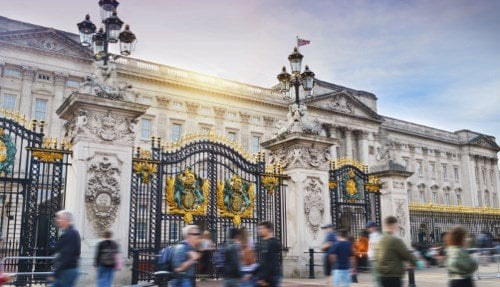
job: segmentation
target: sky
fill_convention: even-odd
[[[300,48],[305,60],[318,79],[373,93],[378,97],[378,112],[383,115],[451,131],[469,129],[495,136],[500,143],[500,1],[489,0],[393,1],[275,0],[197,0],[121,0],[118,15],[138,37],[137,49],[132,57],[268,88],[277,83],[276,76],[283,65],[288,65],[287,57],[292,52],[297,36],[312,41],[309,45]],[[90,13],[92,20],[97,23],[100,15],[97,0],[30,0],[0,0],[0,15],[14,19],[77,33],[76,23],[81,21],[86,13]]]

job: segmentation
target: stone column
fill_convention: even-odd
[[[60,106],[63,102],[65,87],[65,85],[68,75],[60,73],[55,73],[55,79],[54,94],[53,103],[52,107],[56,108]],[[50,125],[50,131],[49,135],[55,137],[63,136],[60,134],[63,130],[62,127],[63,123],[61,119],[54,117]]]
[[[372,167],[372,174],[379,177],[382,184],[381,193],[381,203],[382,221],[386,217],[391,215],[397,217],[400,228],[399,235],[409,249],[411,246],[411,229],[409,213],[409,205],[407,191],[405,182],[407,178],[411,176],[411,172],[406,171],[405,167],[391,161]]]
[[[215,130],[216,134],[224,135],[226,134],[224,130],[224,120],[226,113],[226,109],[224,108],[216,107],[214,108],[215,116]]]
[[[281,163],[285,168],[285,174],[290,177],[286,182],[287,187],[286,198],[287,234],[288,250],[284,258],[284,276],[291,277],[308,276],[308,254],[304,254],[310,247],[318,250],[324,239],[324,235],[319,228],[323,225],[331,222],[330,212],[328,183],[329,177],[328,172],[331,146],[335,143],[335,139],[319,136],[306,135],[301,133],[293,133],[288,135],[283,139],[275,139],[262,143],[262,146],[270,152],[270,163]],[[321,268],[316,268],[316,271],[321,272]]]
[[[196,116],[197,118],[199,108],[199,104],[191,102],[186,102],[187,112],[188,110],[188,116],[186,120],[185,134],[194,133],[196,132],[200,129],[197,125]]]
[[[75,93],[68,98],[57,111],[58,116],[67,121],[65,125],[66,136],[72,141],[72,162],[68,169],[68,175],[65,198],[65,208],[75,214],[75,228],[80,231],[82,242],[82,249],[80,265],[82,271],[89,273],[82,279],[85,287],[94,285],[95,273],[92,263],[97,243],[101,240],[102,232],[109,229],[114,233],[114,237],[119,243],[123,257],[126,257],[128,249],[128,240],[130,188],[132,164],[132,148],[135,140],[134,127],[138,118],[146,112],[148,105],[116,100],[112,100],[84,94]],[[125,266],[117,275],[116,284],[122,286],[130,283],[130,266]],[[126,264],[130,263],[125,259]]]
[[[248,113],[240,112],[241,126],[241,131],[240,129],[241,137],[241,144],[246,150],[251,152],[249,144],[250,140],[249,122],[250,118],[250,114]]]
[[[26,116],[29,120],[33,119],[32,112],[32,108],[34,100],[32,93],[32,89],[35,73],[36,75],[36,70],[30,67],[23,67],[22,72],[22,84],[21,95],[19,105],[20,109],[20,113]]]
[[[345,139],[346,147],[345,145],[346,151],[346,157],[351,159],[353,158],[352,145],[352,131],[348,129],[345,129],[344,134],[345,132]]]
[[[364,131],[360,131],[359,136],[359,154],[360,156],[359,161],[364,164],[369,164],[369,153],[368,136],[368,132]]]

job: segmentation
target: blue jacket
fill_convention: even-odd
[[[172,269],[176,269],[189,259],[189,257],[188,252],[194,249],[185,241],[180,242],[182,243],[177,244],[174,248],[172,257]],[[194,277],[195,275],[195,264],[193,264],[187,268],[183,273],[184,273],[186,277]]]
[[[56,256],[54,260],[54,273],[56,278],[60,275],[63,270],[72,269],[78,267],[78,262],[80,257],[81,249],[81,239],[78,231],[71,225],[63,232],[63,233],[56,244],[55,248]]]

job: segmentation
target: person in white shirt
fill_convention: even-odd
[[[380,279],[375,267],[375,253],[377,246],[378,243],[382,236],[382,235],[378,229],[378,227],[376,223],[372,221],[371,221],[366,225],[367,230],[370,234],[369,235],[369,239],[367,255],[369,260],[369,262],[371,269],[372,275],[374,278],[374,286],[379,287],[381,286]]]

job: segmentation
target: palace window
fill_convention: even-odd
[[[69,78],[66,82],[66,86],[69,87],[74,88],[78,88],[80,86],[80,82],[76,80],[70,79]]]
[[[482,179],[483,183],[486,184],[486,173],[485,169],[481,169]]]
[[[444,201],[445,205],[450,205],[450,196],[449,192],[445,192],[444,197]]]
[[[227,133],[227,137],[230,141],[235,142],[236,142],[237,137],[237,133],[233,131],[228,131]]]
[[[172,126],[172,141],[175,142],[179,140],[181,136],[182,129],[182,125],[180,124],[174,123]]]
[[[4,71],[4,76],[21,77],[21,73],[20,70],[11,68],[5,68]]]
[[[35,100],[35,104],[34,117],[37,121],[46,121],[47,107],[47,102],[49,102],[45,99],[36,98]]]
[[[425,203],[425,186],[421,185],[418,187],[419,193],[419,199],[420,203]]]
[[[444,180],[447,180],[447,166],[446,164],[442,164],[442,176]]]
[[[493,207],[498,208],[498,200],[497,193],[496,192],[492,193],[492,195]]]
[[[49,74],[43,73],[38,73],[37,78],[40,80],[45,81],[49,81],[51,80],[51,76]]]
[[[436,167],[434,162],[431,162],[430,165],[430,170],[431,176],[434,180],[436,177]]]
[[[149,119],[142,119],[141,122],[141,139],[150,139],[151,135],[151,131],[152,121]]]
[[[478,167],[475,167],[475,178],[476,182],[479,182],[479,172]]]
[[[423,168],[422,161],[418,160],[420,161],[417,161],[417,173],[419,177],[422,177],[423,175]]]
[[[494,185],[494,181],[495,183],[494,178],[494,171],[492,170],[490,170],[490,185]]]
[[[454,176],[455,182],[459,182],[459,171],[458,167],[454,167]]]
[[[457,205],[462,205],[462,196],[460,192],[458,192],[457,191],[456,196]]]
[[[486,207],[490,207],[490,199],[489,192],[487,189],[484,193],[484,199],[485,205]]]
[[[259,136],[254,135],[253,137],[252,135],[252,153],[256,153],[260,151],[260,145],[261,137]]]
[[[4,94],[3,97],[2,107],[6,109],[7,110],[11,111],[15,110],[16,106],[16,102],[17,96],[12,94]]]
[[[438,204],[438,193],[434,191],[432,194],[432,201],[434,204]]]

